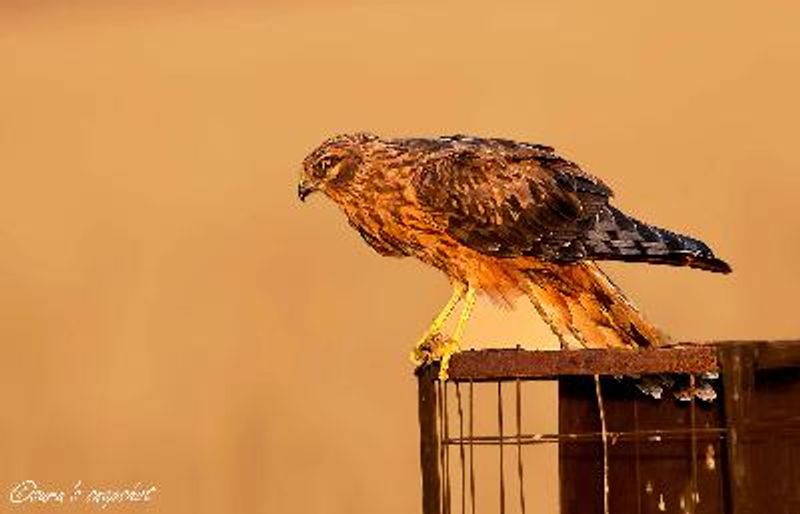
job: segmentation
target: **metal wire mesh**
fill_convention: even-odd
[[[559,478],[548,477],[559,484],[560,509],[563,514],[638,513],[744,514],[800,512],[800,475],[790,463],[800,456],[800,345],[785,343],[741,343],[725,346],[680,348],[627,358],[618,354],[555,352],[540,359],[538,352],[492,351],[467,353],[462,361],[451,360],[451,380],[439,383],[435,366],[420,369],[420,416],[422,436],[424,514],[485,513],[551,514],[559,507],[542,504],[541,492],[542,470],[537,450],[557,451]],[[694,391],[701,389],[697,376],[706,370],[722,373],[713,386],[721,395],[712,403],[701,401],[693,394],[666,395],[659,401],[642,394],[636,385],[642,381],[642,371],[655,377],[671,376],[682,388]],[[543,412],[528,388],[548,381],[558,383],[558,426],[532,430],[531,421]],[[774,495],[765,494],[771,487],[781,492],[782,504],[774,505]],[[634,376],[617,377],[622,369]],[[773,464],[781,463],[779,476]],[[596,385],[594,375],[602,375]]]
[[[689,425],[683,428],[646,429],[639,425],[639,401],[630,402],[632,423],[628,430],[565,432],[527,432],[523,430],[523,417],[530,404],[524,400],[524,386],[528,381],[517,378],[513,380],[435,382],[436,393],[435,404],[437,415],[438,470],[441,481],[439,496],[440,513],[477,514],[478,508],[476,484],[482,479],[497,481],[495,502],[482,500],[483,511],[520,514],[537,513],[535,501],[532,510],[527,497],[529,489],[525,478],[532,476],[526,469],[537,469],[524,448],[564,444],[598,445],[602,442],[604,435],[612,446],[628,443],[633,444],[635,472],[634,480],[636,490],[643,490],[641,467],[642,454],[640,445],[670,441],[689,442],[691,455],[697,455],[699,441],[722,441],[728,430],[723,427],[698,426],[694,396],[689,401]],[[494,391],[494,406],[482,405],[485,410],[494,409],[494,429],[492,433],[477,433],[475,429],[476,407],[475,390]],[[693,512],[697,496],[697,459],[692,459],[691,483],[692,487],[684,503],[685,512]],[[483,461],[484,466],[476,466],[476,448],[482,448],[495,453],[493,470],[489,459]],[[510,473],[513,469],[513,486],[509,483]],[[482,471],[483,477],[477,477],[477,471]]]

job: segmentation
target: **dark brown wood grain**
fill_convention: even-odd
[[[434,366],[418,370],[418,416],[420,431],[420,454],[422,493],[422,514],[441,514],[441,480],[439,472],[439,436],[437,428],[438,423],[436,377],[438,372]]]
[[[658,401],[647,397],[623,382],[607,378],[602,381],[608,431],[632,433],[609,447],[610,503],[612,513],[673,514],[787,514],[800,512],[800,476],[796,464],[800,459],[800,342],[719,342],[713,347],[717,353],[721,380],[716,383],[720,398],[711,403],[696,401],[693,414],[691,404],[669,397]],[[562,514],[593,514],[602,512],[602,444],[598,439],[588,443],[562,441],[560,445],[560,465]],[[560,433],[596,433],[600,427],[593,379],[581,376],[561,376],[560,381]],[[635,433],[696,427],[682,438],[636,438]],[[702,430],[716,428],[719,432]]]

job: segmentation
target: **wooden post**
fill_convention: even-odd
[[[719,347],[719,356],[723,371],[722,375],[724,392],[724,416],[727,433],[726,455],[727,459],[727,492],[729,500],[728,514],[755,514],[751,496],[752,488],[750,476],[756,470],[748,469],[748,449],[747,420],[751,410],[750,405],[754,391],[755,379],[754,358],[755,354],[753,346],[737,345]]]
[[[439,473],[439,443],[437,425],[438,416],[437,407],[437,394],[436,383],[438,372],[438,366],[425,365],[417,370],[418,386],[418,412],[420,431],[420,458],[422,482],[422,514],[441,514],[441,479]]]
[[[610,495],[609,500],[611,514],[725,514],[722,492],[724,477],[720,456],[724,449],[721,431],[708,430],[719,427],[721,420],[720,402],[692,406],[690,402],[680,402],[667,393],[660,401],[646,396],[629,380],[620,381],[612,377],[602,377],[603,399],[608,431],[614,434],[628,432],[626,437],[611,436],[608,450]],[[603,514],[603,446],[599,436],[591,440],[560,441],[559,450],[561,513],[566,514]],[[600,430],[594,381],[587,376],[566,376],[559,379],[559,433],[564,434],[597,434]]]
[[[800,511],[800,470],[796,464],[800,459],[800,349],[800,344],[785,343],[755,342],[751,343],[722,343],[717,346],[722,370],[724,422],[728,432],[726,458],[727,514],[794,514]]]

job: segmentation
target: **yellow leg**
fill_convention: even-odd
[[[453,337],[442,346],[439,377],[440,380],[446,380],[450,357],[461,349],[460,344],[466,324],[470,317],[475,305],[477,297],[477,291],[470,285],[467,290],[464,299],[464,304]]]
[[[415,346],[410,356],[412,363],[417,364],[421,364],[425,358],[425,348],[430,342],[431,338],[440,332],[443,326],[452,314],[455,308],[464,296],[467,287],[462,283],[456,283],[453,287],[453,292],[450,298],[443,308],[433,321],[429,328]]]

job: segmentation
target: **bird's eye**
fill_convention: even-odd
[[[328,156],[322,159],[317,162],[316,170],[316,174],[321,178],[325,176],[329,170],[337,164],[339,160],[338,158]]]

